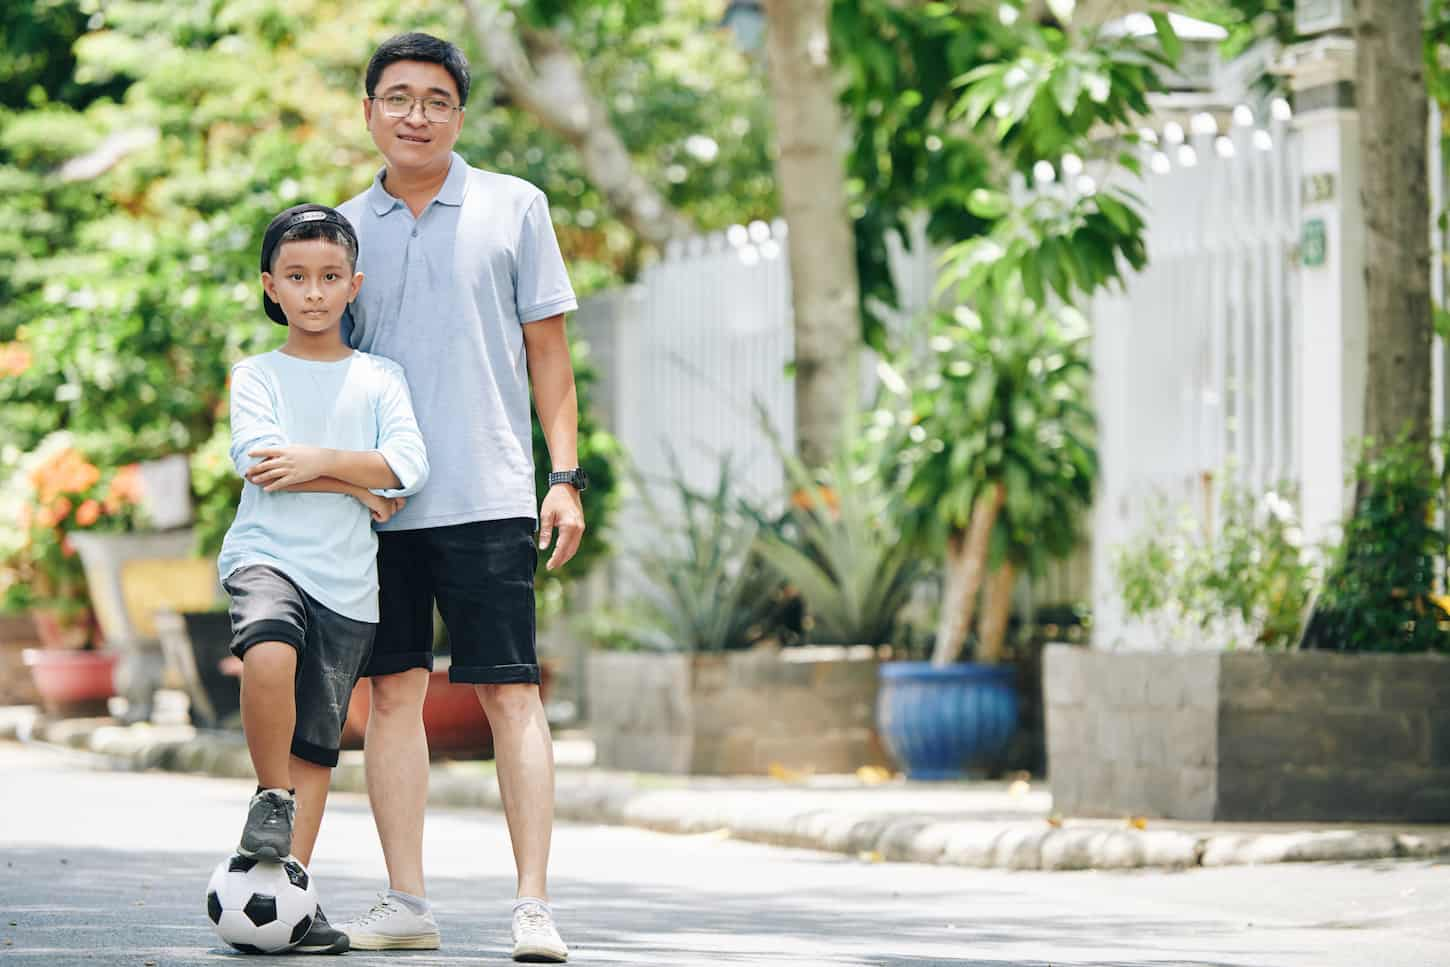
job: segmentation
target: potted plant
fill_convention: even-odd
[[[37,632],[45,647],[25,652],[45,709],[52,714],[104,714],[107,700],[114,692],[114,676],[118,655],[113,651],[89,651],[99,639],[89,605],[87,580],[74,544],[77,535],[130,527],[138,511],[132,467],[104,472],[78,451],[67,433],[50,435],[11,475],[7,488],[17,509],[20,539],[10,558],[14,571],[7,597],[12,603],[24,599],[36,621]]]
[[[893,368],[883,369],[886,400],[879,414],[877,435],[897,440],[887,471],[905,495],[907,532],[918,546],[944,554],[943,592],[931,661],[883,664],[879,719],[885,741],[911,777],[959,778],[969,766],[989,765],[1006,748],[1017,726],[1018,704],[1013,669],[999,665],[1017,575],[1040,570],[1050,558],[1069,553],[1078,541],[1078,522],[1090,503],[1097,469],[1085,319],[1068,306],[1040,306],[1017,284],[977,290],[977,312],[966,307],[929,317],[927,354],[901,364],[910,381]],[[976,617],[976,662],[959,662]],[[986,584],[980,619],[976,600]]]
[[[687,484],[677,461],[670,479],[653,485],[639,480],[640,510],[651,523],[649,540],[627,542],[622,554],[632,592],[623,606],[596,615],[591,631],[597,645],[588,657],[587,706],[599,764],[607,768],[694,774],[767,774],[784,770],[843,772],[883,761],[872,724],[876,661],[871,647],[781,647],[784,623],[795,605],[775,567],[767,563],[760,536],[769,525],[767,516],[738,498],[730,462],[726,459],[712,488],[699,490]]]
[[[1442,740],[1445,695],[1450,693],[1450,603],[1435,590],[1437,563],[1446,554],[1446,536],[1435,526],[1445,487],[1422,450],[1402,445],[1367,451],[1356,469],[1357,498],[1338,545],[1325,552],[1303,545],[1292,502],[1283,490],[1255,493],[1231,485],[1219,499],[1213,521],[1188,512],[1178,528],[1151,521],[1142,538],[1118,554],[1114,575],[1126,608],[1135,617],[1151,619],[1152,651],[1049,647],[1045,657],[1049,759],[1055,805],[1061,811],[1092,815],[1134,814],[1192,820],[1443,822],[1450,818],[1450,745]]]

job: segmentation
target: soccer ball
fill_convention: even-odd
[[[305,867],[291,856],[282,862],[258,860],[235,854],[218,864],[209,880],[206,896],[207,913],[220,938],[244,953],[278,953],[295,946],[309,932],[318,907],[317,889]]]

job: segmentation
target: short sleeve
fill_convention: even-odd
[[[535,322],[577,309],[578,303],[568,277],[564,262],[551,221],[546,197],[540,192],[526,210],[520,231],[515,262],[515,295],[517,314],[521,323]]]

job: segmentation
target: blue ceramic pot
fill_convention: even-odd
[[[1018,699],[1015,684],[1015,669],[1010,666],[959,664],[938,668],[927,662],[890,662],[881,664],[877,712],[878,729],[891,755],[911,779],[961,779],[969,768],[988,764],[1002,754],[1018,725]]]

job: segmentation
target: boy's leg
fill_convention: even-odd
[[[498,780],[517,870],[517,896],[547,900],[547,868],[550,853],[554,803],[554,767],[552,742],[538,687],[532,684],[475,685],[493,734]]]
[[[296,813],[293,829],[292,853],[305,867],[310,865],[328,793],[332,769],[292,755],[290,762],[291,777],[295,785]]]
[[[429,773],[429,753],[421,715],[428,684],[429,669],[416,668],[372,678],[371,708],[365,735],[365,768],[369,800],[384,855],[391,889],[417,897],[426,897],[422,864],[422,842]]]
[[[297,651],[291,644],[267,640],[251,646],[244,654],[241,681],[241,717],[249,752],[259,784],[264,789],[291,789],[292,783],[289,762],[289,752],[296,724],[294,685],[297,663]]]

